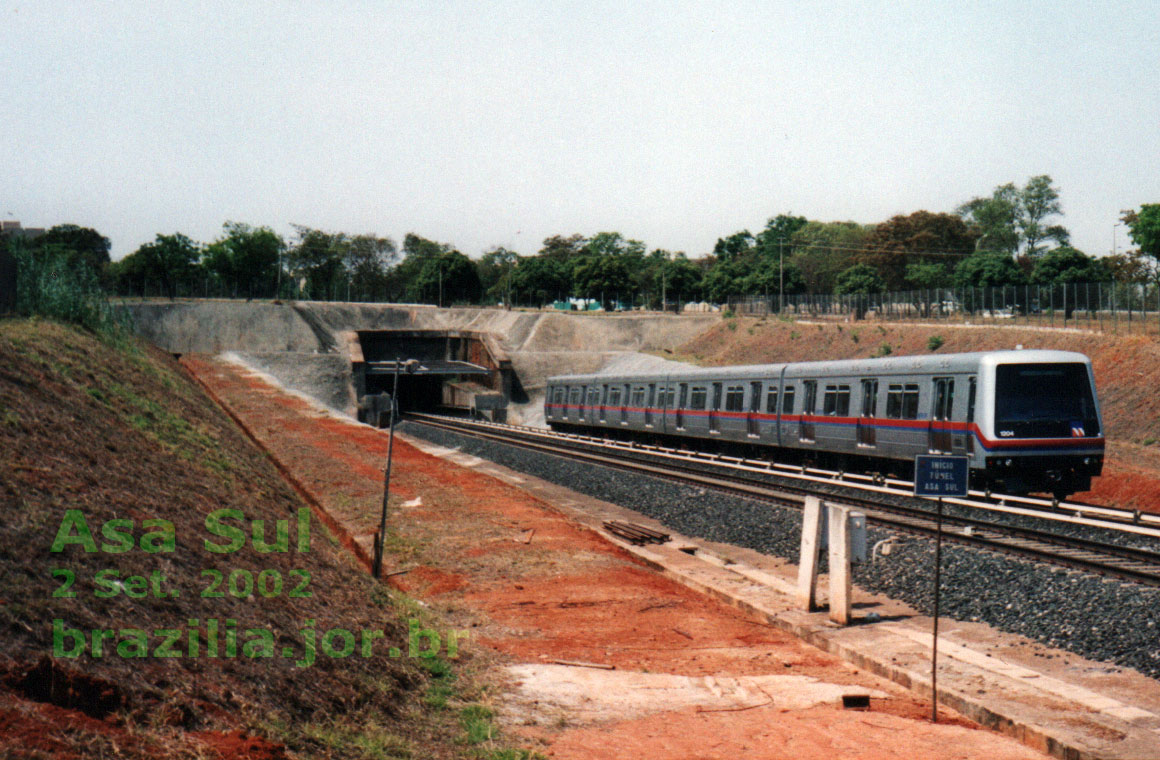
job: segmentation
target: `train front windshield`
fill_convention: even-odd
[[[996,367],[996,395],[995,418],[996,430],[1001,438],[1047,438],[1096,436],[1100,434],[1098,417],[1086,366],[1081,363],[1060,364],[1003,364]]]

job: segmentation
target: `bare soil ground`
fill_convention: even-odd
[[[1039,757],[1025,747],[955,718],[937,726],[927,723],[928,707],[894,685],[864,673],[773,628],[650,571],[625,552],[569,520],[551,506],[504,482],[434,457],[396,439],[392,472],[389,527],[391,583],[416,598],[446,624],[471,634],[461,646],[479,662],[490,662],[492,688],[485,701],[507,719],[507,731],[531,749],[552,757],[747,758]],[[186,357],[182,360],[245,425],[311,497],[333,512],[354,544],[366,546],[376,526],[387,438],[383,431],[332,418],[299,398],[277,391],[237,366],[207,357]],[[545,666],[578,661],[616,669],[594,678],[586,667],[567,681],[569,696],[588,707],[611,704],[630,687],[618,678],[626,674],[656,674],[689,678],[665,683],[713,684],[750,677],[804,676],[802,683],[835,685],[839,690],[882,693],[866,712],[845,711],[834,705],[761,698],[721,709],[716,703],[682,702],[678,710],[661,696],[649,700],[634,690],[633,707],[610,718],[599,710],[536,710],[527,705],[559,699],[559,691],[536,693],[529,672],[508,666]]]
[[[1160,513],[1160,394],[1156,390],[1160,372],[1160,343],[1148,336],[1100,334],[1038,328],[975,326],[948,324],[925,325],[917,324],[811,322],[750,318],[726,319],[671,353],[663,351],[662,356],[704,366],[827,359],[869,358],[875,356],[965,352],[1016,348],[1068,350],[1086,353],[1092,360],[1108,444],[1103,477],[1096,479],[1091,492],[1077,494],[1075,499]],[[942,339],[937,349],[931,348],[933,338]]]

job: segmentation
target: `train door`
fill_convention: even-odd
[[[581,386],[580,389],[579,399],[578,418],[581,421],[585,421],[586,404],[587,400],[588,386]]]
[[[966,450],[969,454],[973,454],[975,450],[975,435],[973,426],[975,413],[977,388],[977,380],[976,376],[970,376],[968,380],[969,385],[967,415],[966,418],[967,426],[965,438],[965,444]]]
[[[622,403],[620,407],[620,423],[625,426],[628,422],[628,405],[630,402],[630,395],[631,387],[628,383],[623,386],[623,392]]]
[[[873,419],[876,415],[878,388],[878,379],[861,379],[862,398],[861,413],[858,419],[857,428],[857,445],[863,447],[876,447],[876,429]]]
[[[600,400],[599,413],[599,423],[606,423],[606,408],[609,402],[609,385],[603,385],[602,390],[602,396]]]
[[[750,398],[748,420],[748,434],[752,437],[758,437],[760,434],[760,422],[759,415],[761,408],[761,398],[762,382],[750,382]]]
[[[653,410],[656,400],[656,384],[649,384],[648,387],[647,398],[647,402],[645,406],[645,425],[651,427],[653,426]]]
[[[719,417],[718,413],[720,409],[722,400],[722,382],[712,383],[712,402],[709,409],[709,431],[719,433]]]
[[[933,387],[932,414],[930,423],[929,442],[929,450],[933,453],[943,453],[948,454],[952,452],[952,432],[950,422],[953,410],[954,386],[954,378],[933,378]]]
[[[675,425],[678,430],[683,430],[685,427],[684,413],[688,400],[688,385],[682,382],[679,386],[679,393],[675,411]]]
[[[815,410],[817,390],[817,381],[807,379],[804,383],[804,395],[801,421],[799,427],[799,441],[811,443],[815,441],[815,426],[812,420],[806,418],[812,416]]]

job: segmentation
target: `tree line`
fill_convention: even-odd
[[[719,238],[711,252],[692,259],[684,253],[652,248],[617,232],[549,236],[535,255],[523,256],[499,246],[472,259],[451,245],[408,233],[399,247],[390,237],[325,231],[295,224],[293,237],[287,240],[270,228],[226,221],[217,239],[202,244],[180,233],[162,234],[119,261],[109,261],[109,241],[94,230],[63,224],[24,244],[42,255],[65,255],[79,266],[92,267],[108,290],[124,295],[198,296],[408,302],[444,305],[490,303],[539,306],[573,297],[611,308],[666,305],[703,300],[715,303],[745,295],[862,294],[906,290],[1084,282],[1146,282],[1160,279],[1160,203],[1121,213],[1135,250],[1096,258],[1071,246],[1069,232],[1061,223],[1060,192],[1048,175],[1040,175],[1019,186],[1011,182],[961,204],[953,213],[922,211],[898,215],[877,224],[817,221],[791,214],[774,215],[757,234],[744,229]]]

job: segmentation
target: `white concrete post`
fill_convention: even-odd
[[[810,612],[817,610],[816,592],[818,573],[819,554],[822,543],[823,525],[821,502],[817,497],[810,496],[805,499],[797,589],[797,599],[798,607]]]
[[[829,616],[831,620],[842,625],[849,624],[851,617],[851,540],[849,526],[849,508],[838,505],[828,505],[829,537]]]

